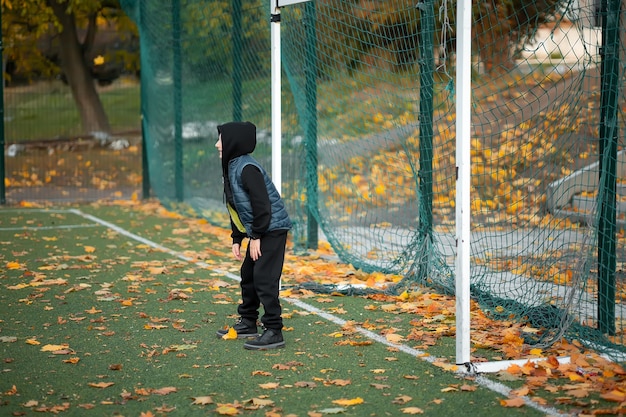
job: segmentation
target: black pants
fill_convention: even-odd
[[[261,239],[261,251],[262,255],[256,262],[250,258],[249,245],[241,269],[241,290],[242,302],[238,307],[238,314],[243,318],[256,321],[259,315],[259,307],[263,304],[264,312],[261,321],[264,327],[270,329],[282,329],[282,311],[279,298],[280,282],[284,260],[287,235],[287,231],[275,231],[264,235]]]

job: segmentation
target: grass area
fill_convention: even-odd
[[[517,415],[543,415],[531,407],[500,408],[501,395],[469,378],[465,379],[395,347],[379,343],[290,302],[284,301],[286,349],[264,352],[246,351],[240,341],[216,339],[215,330],[232,322],[238,300],[238,285],[226,272],[237,273],[238,265],[228,255],[228,235],[214,231],[205,222],[122,207],[92,205],[79,208],[115,226],[107,227],[70,212],[4,209],[0,218],[0,264],[9,267],[0,272],[0,349],[4,365],[0,388],[0,415],[39,415],[44,412],[66,415],[197,415],[300,416],[338,414],[349,416],[414,414],[453,415],[463,411],[474,416]],[[397,315],[382,308],[388,301],[363,298],[316,295],[300,301],[344,320],[362,322],[368,319],[381,332],[391,326],[406,330],[413,315]],[[432,352],[447,357],[453,356],[452,338],[446,338]],[[150,241],[176,251],[174,254],[153,248]],[[121,232],[133,233],[145,240],[139,240]],[[181,259],[180,253],[196,261]]]
[[[361,74],[359,80],[351,77],[319,83],[319,127],[321,136],[334,136],[341,130],[341,136],[361,137],[364,127],[371,133],[383,130],[383,125],[375,119],[382,117],[391,121],[404,117],[416,122],[418,109],[416,105],[419,94],[419,82],[397,74],[384,73]],[[38,82],[29,86],[12,87],[5,90],[6,127],[6,142],[11,143],[47,139],[79,137],[82,133],[76,106],[68,86],[58,80]],[[232,119],[232,85],[229,79],[218,79],[198,84],[189,81],[183,88],[183,122],[212,120],[220,122]],[[110,86],[97,88],[114,132],[140,129],[140,107],[141,93],[139,84],[135,78],[120,78]],[[269,93],[271,89],[270,78],[261,78],[245,81],[242,88],[244,119],[253,121],[259,126],[269,126],[271,122]],[[282,92],[283,129],[297,132],[301,130],[295,98],[288,80],[284,80]],[[156,82],[147,93],[151,100],[160,100],[171,95],[171,84],[160,85]],[[449,80],[440,80],[435,87],[437,91],[435,109],[446,105],[447,92],[440,94]],[[386,90],[387,94],[381,96],[380,89]],[[357,84],[365,87],[355,90]]]
[[[11,143],[47,139],[70,138],[77,137],[83,134],[78,112],[68,86],[56,80],[47,82],[39,82],[32,85],[9,88],[5,89],[5,143]],[[132,79],[118,79],[113,85],[98,88],[101,100],[114,131],[140,130],[140,87],[137,81]]]

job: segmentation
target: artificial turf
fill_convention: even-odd
[[[138,211],[128,207],[90,205],[79,209],[116,227],[107,227],[62,207],[58,210],[0,209],[0,349],[3,362],[0,384],[0,415],[38,415],[45,413],[82,416],[199,415],[305,416],[341,414],[347,416],[424,414],[429,415],[543,415],[531,407],[502,408],[499,401],[506,397],[397,348],[377,342],[308,310],[284,300],[286,348],[266,351],[245,351],[242,340],[219,340],[214,331],[234,321],[238,301],[237,264],[229,257],[228,237],[209,234],[199,222]],[[369,322],[373,332],[392,326],[407,330],[410,320],[380,308],[385,302],[359,297],[317,295],[299,299],[314,309],[324,310],[351,323]],[[449,340],[434,348],[451,357]]]

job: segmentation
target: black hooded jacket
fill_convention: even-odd
[[[217,127],[221,135],[222,145],[222,167],[224,182],[224,190],[227,203],[235,208],[228,172],[229,161],[240,156],[252,153],[256,146],[256,126],[249,122],[230,122]],[[255,165],[247,165],[243,170],[241,177],[243,186],[249,196],[254,216],[252,226],[253,238],[259,237],[265,233],[270,225],[271,215],[271,205],[264,178],[260,170]],[[238,230],[231,220],[233,243],[241,243],[246,234]]]

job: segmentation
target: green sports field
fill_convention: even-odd
[[[272,351],[251,351],[243,349],[241,340],[219,340],[214,331],[234,322],[238,297],[238,264],[229,255],[229,234],[197,219],[186,218],[152,207],[120,203],[46,207],[5,207],[0,210],[0,340],[2,367],[0,382],[0,415],[137,416],[165,415],[320,416],[470,415],[475,416],[568,415],[616,408],[598,396],[565,402],[559,389],[545,389],[518,396],[519,404],[506,403],[528,380],[500,375],[464,375],[453,366],[440,366],[442,361],[454,362],[454,336],[447,335],[425,350],[415,341],[385,337],[391,331],[406,335],[417,317],[387,308],[389,300],[358,296],[345,296],[289,290],[283,299],[286,348]],[[298,259],[299,270],[307,266],[305,254]],[[285,277],[285,289],[293,283]]]

